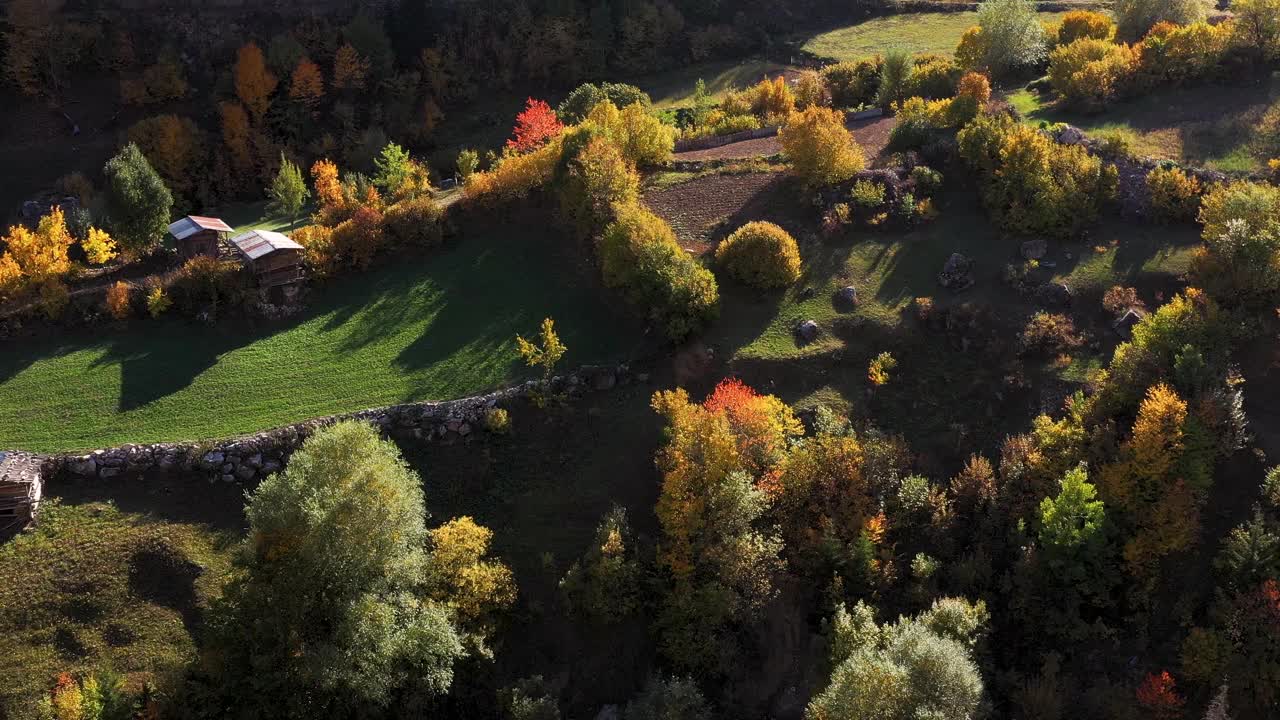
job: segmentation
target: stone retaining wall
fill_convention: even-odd
[[[774,136],[778,133],[779,127],[775,125],[751,130],[745,130],[729,134],[678,141],[674,144],[673,151],[678,153],[713,148],[742,141]]]
[[[282,468],[292,453],[315,431],[343,420],[366,421],[378,427],[389,438],[451,443],[482,430],[487,411],[521,400],[540,387],[540,382],[532,382],[478,396],[447,401],[411,403],[324,417],[232,439],[200,442],[137,444],[97,450],[90,453],[53,455],[43,459],[43,476],[51,481],[110,479],[169,473],[201,474],[210,482],[253,483]],[[595,391],[606,391],[636,380],[647,381],[647,374],[633,374],[627,365],[611,366],[588,366],[552,380],[552,390],[573,395]]]

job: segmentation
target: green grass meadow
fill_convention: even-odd
[[[1139,98],[1117,102],[1099,114],[1082,114],[1060,108],[1052,94],[1041,94],[1025,88],[1009,93],[1008,100],[1031,124],[1066,122],[1091,133],[1114,132],[1128,139],[1135,153],[1226,172],[1252,172],[1262,169],[1268,159],[1255,143],[1258,123],[1266,109],[1280,101],[1280,72],[1238,85],[1212,84],[1157,91]]]
[[[409,401],[449,399],[483,391],[530,376],[515,354],[515,334],[533,335],[543,317],[553,317],[569,350],[565,366],[627,358],[642,337],[633,323],[602,300],[588,268],[576,268],[572,251],[560,237],[529,231],[537,225],[517,222],[489,234],[469,234],[445,249],[425,256],[401,256],[381,267],[317,287],[300,317],[276,324],[229,320],[211,328],[178,319],[138,320],[94,332],[53,335],[24,342],[0,352],[0,446],[45,452],[86,449],[117,444],[212,438],[247,433],[323,415]]]
[[[824,32],[809,39],[803,46],[804,50],[817,56],[843,62],[855,60],[883,53],[890,48],[900,48],[916,53],[952,54],[965,30],[977,23],[977,12],[934,12],[930,13],[906,13],[882,16],[853,25]],[[1057,21],[1063,13],[1040,13],[1042,20],[1049,22]]]

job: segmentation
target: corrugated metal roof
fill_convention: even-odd
[[[221,232],[233,232],[232,228],[219,218],[196,216],[187,216],[169,225],[169,233],[178,240],[183,240],[198,232],[210,230]]]
[[[285,249],[293,249],[302,250],[302,246],[280,233],[261,230],[251,230],[231,238],[231,243],[246,257],[251,260],[255,260],[274,251]]]

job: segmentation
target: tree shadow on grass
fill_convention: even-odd
[[[186,388],[200,375],[214,366],[222,355],[255,342],[263,334],[251,332],[237,332],[225,326],[209,329],[196,340],[187,332],[172,332],[172,328],[162,328],[150,339],[143,338],[139,332],[114,337],[107,351],[92,362],[91,367],[119,365],[121,370],[121,387],[118,411],[123,412],[142,407]]]

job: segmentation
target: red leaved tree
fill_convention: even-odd
[[[564,126],[557,117],[554,110],[544,101],[528,98],[525,110],[517,115],[512,138],[507,142],[507,146],[519,152],[526,152],[536,149],[548,140],[558,135],[564,130]]]
[[[1184,699],[1177,693],[1174,680],[1167,671],[1163,671],[1158,674],[1148,674],[1136,691],[1136,696],[1140,705],[1158,720],[1171,720],[1180,716],[1181,710],[1184,704]]]

